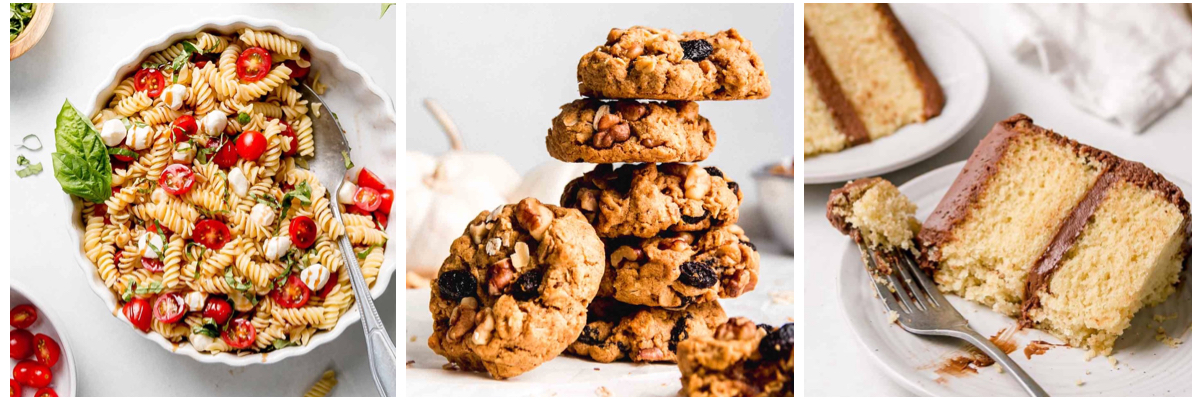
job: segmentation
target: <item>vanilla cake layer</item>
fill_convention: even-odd
[[[977,148],[919,234],[924,267],[931,269],[941,289],[989,306],[999,312],[1021,319],[1022,326],[1035,326],[1055,334],[1072,345],[1089,348],[1089,355],[1106,354],[1140,308],[1160,303],[1171,293],[1190,249],[1190,207],[1179,188],[1143,165],[1073,141],[1035,125],[1029,117],[1019,114],[997,124]]]

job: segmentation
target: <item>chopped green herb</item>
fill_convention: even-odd
[[[382,10],[381,11],[380,20],[384,16],[391,6],[395,5],[397,3],[381,3]]]
[[[342,151],[342,155],[344,159],[345,167],[346,169],[350,169],[354,167],[354,165],[349,155],[348,151]]]
[[[117,147],[113,147],[108,149],[108,154],[113,155],[118,155],[123,156],[130,157],[134,159],[139,159],[139,154],[126,148]]]
[[[10,43],[20,36],[28,26],[36,10],[36,3],[10,3]]]
[[[24,148],[32,151],[38,151],[42,149],[43,145],[40,139],[37,135],[33,134],[29,134],[24,137],[21,144],[16,147],[20,148]],[[29,139],[34,139],[34,141],[36,148],[28,146]]]
[[[17,161],[18,166],[22,166],[23,168],[15,171],[19,178],[23,178],[37,174],[43,171],[43,168],[41,163],[32,164],[25,156],[19,154]]]
[[[358,259],[364,259],[378,246],[373,244],[369,247],[363,251],[356,254]]]

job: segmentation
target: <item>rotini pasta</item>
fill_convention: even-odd
[[[166,297],[177,302],[178,315],[152,315],[150,321],[130,321],[145,331],[152,331],[175,343],[188,342],[196,351],[247,354],[273,351],[281,347],[307,344],[315,334],[335,328],[341,316],[353,306],[354,296],[337,239],[349,234],[365,256],[360,263],[370,286],[375,283],[383,257],[383,248],[370,245],[387,241],[376,219],[378,204],[331,201],[334,194],[296,158],[316,155],[308,103],[293,86],[305,81],[311,65],[302,57],[299,43],[274,33],[246,29],[233,36],[203,32],[147,57],[142,70],[121,80],[105,107],[90,118],[112,153],[111,194],[103,203],[85,202],[80,218],[84,224],[83,249],[100,277],[122,304],[139,301],[155,302]],[[238,66],[243,59],[272,60],[258,72]],[[203,311],[211,307],[230,309],[229,320],[217,321]],[[352,228],[348,230],[335,216],[332,207],[339,207]],[[261,140],[261,152],[248,151],[243,143]],[[277,298],[267,293],[288,293]],[[212,56],[193,57],[195,52]]]
[[[311,387],[309,391],[305,393],[304,397],[328,397],[329,392],[336,386],[338,382],[336,378],[336,373],[332,370],[328,370],[323,373],[321,378]]]

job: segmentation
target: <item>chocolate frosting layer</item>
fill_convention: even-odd
[[[841,87],[832,74],[815,40],[811,36],[809,30],[805,25],[804,38],[804,50],[805,60],[804,64],[808,74],[815,84],[822,100],[830,110],[837,128],[840,133],[846,137],[849,147],[869,142],[870,138],[865,125],[844,94]]]
[[[924,103],[923,119],[927,120],[939,115],[945,105],[945,96],[940,85],[924,61],[914,42],[895,16],[888,3],[875,4],[879,11],[884,17],[893,38],[899,47],[909,67],[914,73],[922,90]]]

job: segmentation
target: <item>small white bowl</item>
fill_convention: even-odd
[[[794,176],[784,176],[771,173],[771,169],[778,164],[773,163],[757,170],[752,174],[757,184],[764,219],[773,237],[790,251],[794,253],[794,185],[795,181]]]
[[[61,356],[59,361],[51,370],[53,376],[52,387],[60,397],[76,397],[76,373],[74,359],[67,337],[57,329],[64,326],[45,302],[39,301],[19,284],[15,282],[10,282],[10,308],[25,304],[33,305],[37,309],[38,315],[37,321],[27,329],[34,334],[45,334],[55,340],[61,348]],[[37,389],[23,386],[23,391],[32,396]],[[12,371],[18,361],[10,358],[10,371]]]
[[[312,72],[321,71],[321,80],[328,88],[322,98],[339,113],[339,119],[352,149],[351,156],[357,165],[364,165],[380,176],[389,187],[396,188],[395,164],[397,143],[395,109],[392,101],[357,64],[350,61],[340,49],[318,39],[312,32],[288,26],[278,21],[239,16],[208,20],[175,29],[149,41],[137,52],[113,69],[111,81],[101,84],[94,92],[91,104],[81,109],[86,118],[103,108],[122,79],[140,68],[143,59],[201,31],[231,34],[241,28],[251,28],[278,33],[300,42],[311,54]],[[315,334],[306,346],[287,347],[267,353],[242,356],[226,353],[212,354],[198,352],[186,343],[176,345],[155,332],[145,333],[128,326],[128,333],[140,335],[155,342],[168,351],[185,355],[203,363],[220,363],[235,366],[273,363],[286,358],[305,354],[322,344],[332,341],[348,327],[361,319],[356,305],[342,315],[333,329]],[[98,276],[94,265],[85,255],[82,239],[84,226],[79,216],[82,209],[82,200],[63,193],[64,205],[67,209],[67,230],[71,241],[78,244],[76,258],[90,285],[111,311],[118,309],[118,300]],[[380,297],[386,290],[395,272],[399,253],[395,244],[399,237],[395,223],[390,223],[386,231],[390,239],[385,248],[385,258],[371,294],[374,299]],[[128,323],[122,313],[116,312],[116,317]],[[397,221],[392,213],[388,221]]]

